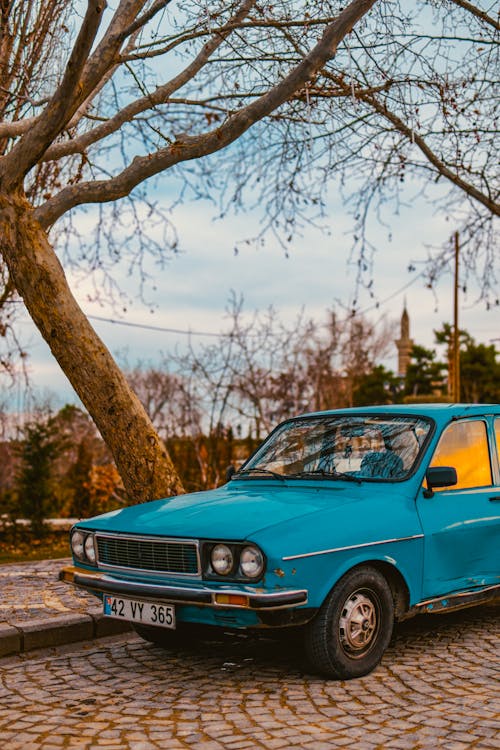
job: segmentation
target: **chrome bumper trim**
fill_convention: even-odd
[[[307,604],[307,590],[281,590],[270,592],[257,591],[252,588],[236,588],[212,589],[205,586],[188,587],[145,583],[114,578],[106,574],[89,572],[83,572],[75,568],[64,568],[60,573],[60,579],[64,581],[94,592],[127,596],[135,598],[182,604],[192,604],[210,606],[218,608],[252,609],[259,610],[273,610]],[[216,601],[216,595],[234,595],[247,598],[247,604],[237,604],[221,603]]]

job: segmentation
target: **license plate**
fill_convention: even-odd
[[[103,614],[108,617],[138,623],[173,629],[176,627],[175,618],[175,607],[170,605],[146,602],[120,597],[104,595],[103,606]]]

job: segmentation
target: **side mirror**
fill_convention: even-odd
[[[428,498],[432,497],[434,495],[433,488],[438,487],[448,487],[456,485],[458,480],[455,467],[443,466],[428,467],[425,477],[427,485],[427,489],[424,490],[424,496]]]
[[[229,482],[235,473],[236,471],[235,466],[231,464],[227,468],[225,474],[226,482]]]

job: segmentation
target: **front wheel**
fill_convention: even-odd
[[[365,565],[347,572],[335,586],[325,601],[314,619],[306,626],[305,637],[306,653],[313,668],[325,676],[340,679],[349,679],[366,675],[378,665],[390,641],[394,620],[394,604],[391,590],[384,576],[376,569]]]

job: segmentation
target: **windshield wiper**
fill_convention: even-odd
[[[286,475],[289,477],[296,477],[298,478],[312,476],[319,476],[335,480],[339,479],[353,482],[361,484],[363,480],[359,477],[349,473],[333,471],[334,472],[319,468],[317,469],[305,471],[290,475]]]
[[[335,479],[340,479],[350,481],[360,484],[362,484],[363,479],[358,476],[344,472],[334,472],[332,476]]]
[[[251,468],[240,470],[233,476],[235,477],[239,477],[243,475],[260,474],[268,475],[281,480],[285,481],[286,477],[280,473],[264,468],[255,467]]]

